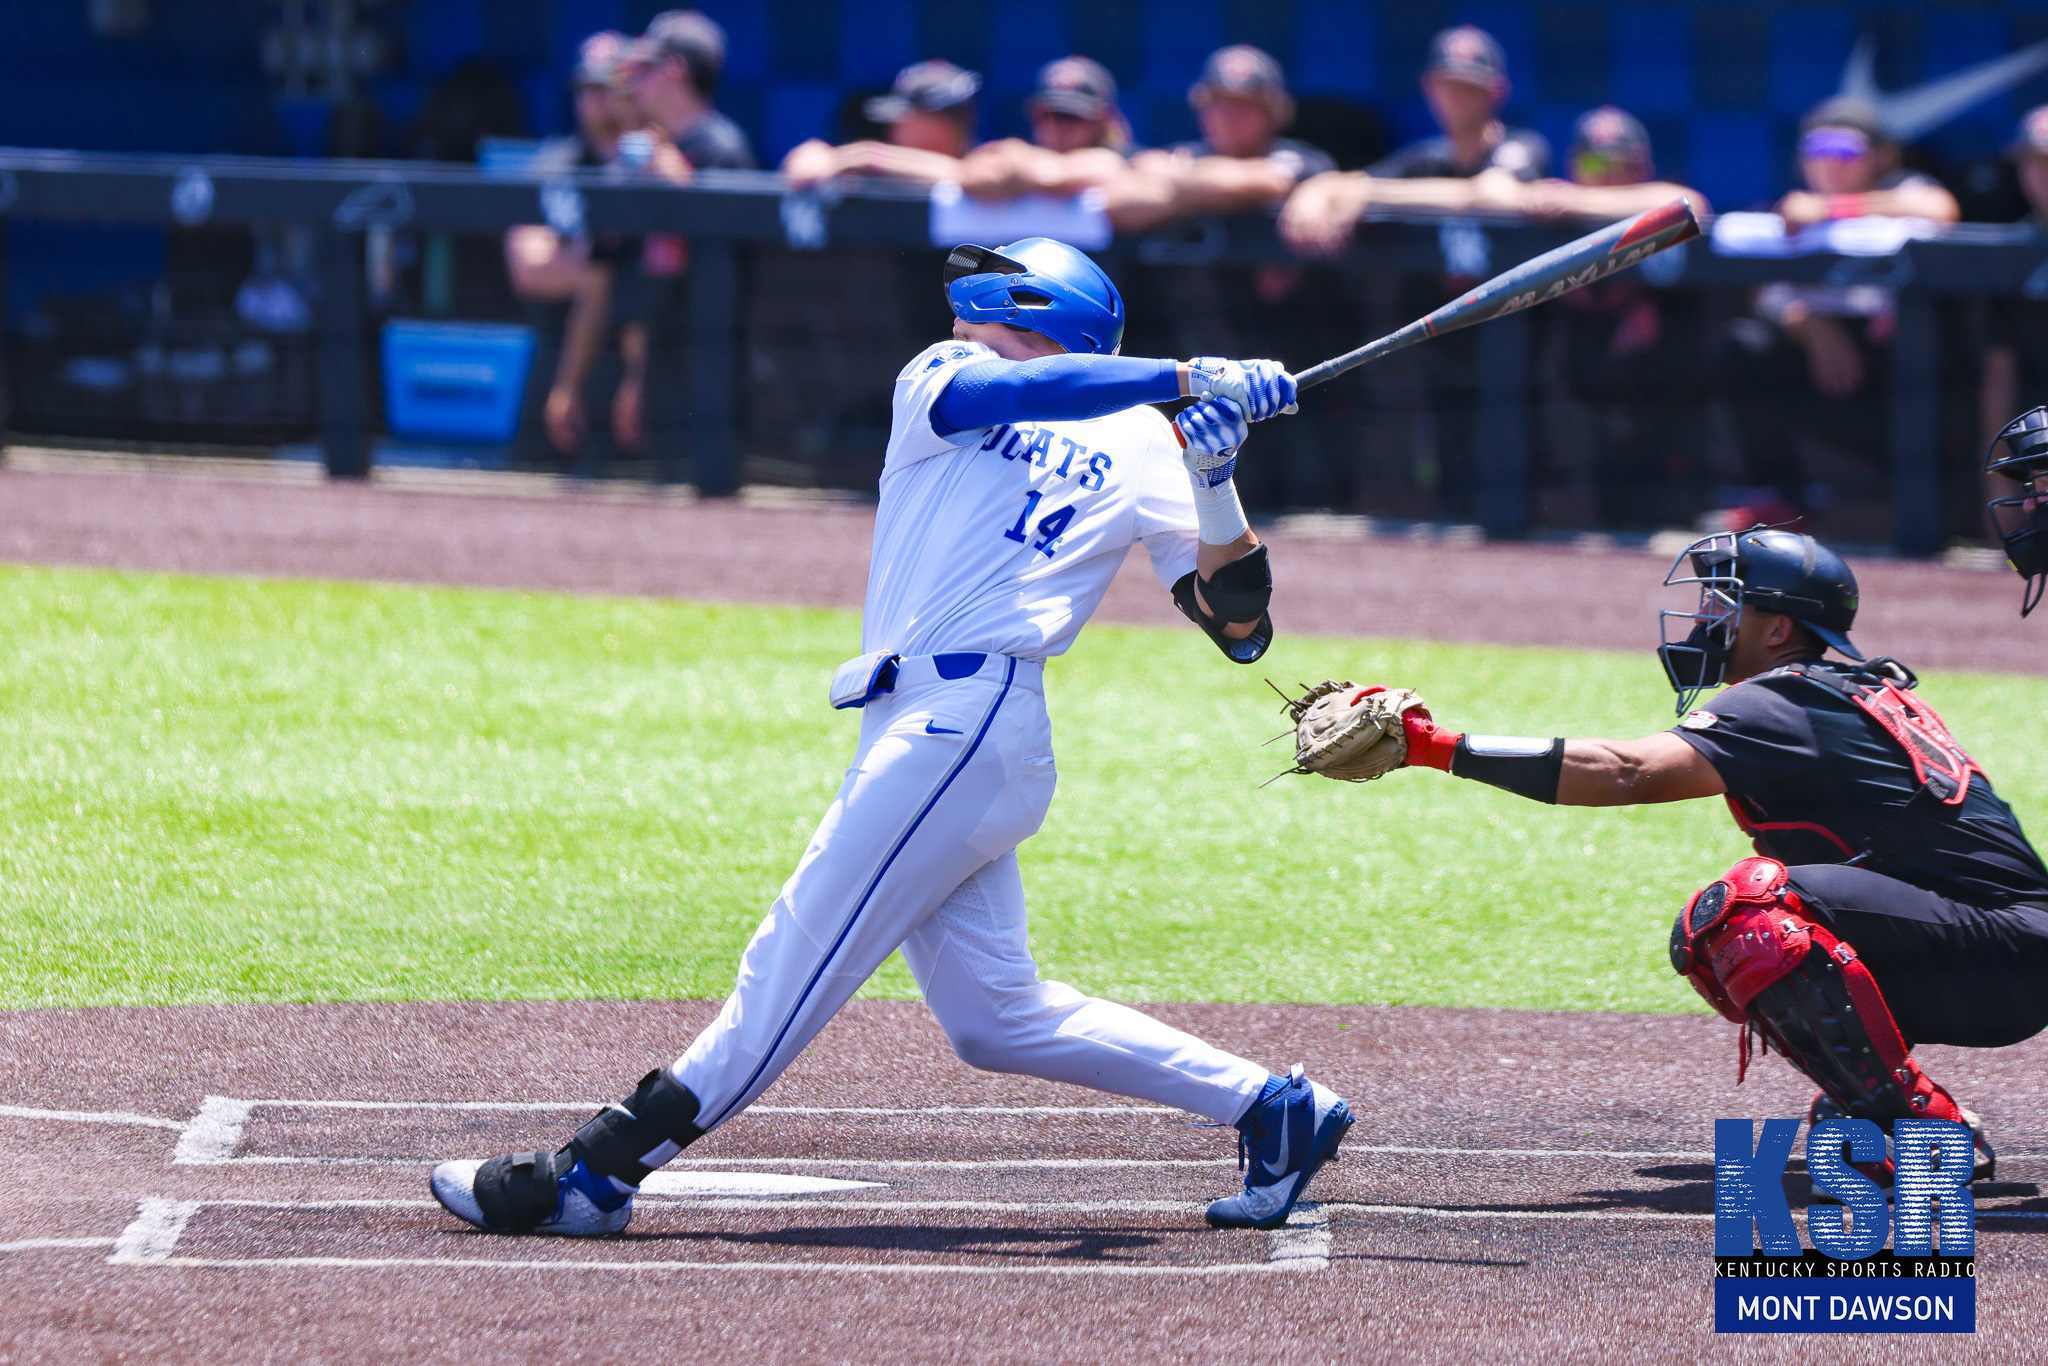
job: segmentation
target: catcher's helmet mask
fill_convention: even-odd
[[[1666,586],[1698,586],[1700,600],[1692,612],[1661,610],[1659,658],[1678,697],[1677,714],[1687,714],[1701,693],[1720,685],[1725,677],[1729,653],[1747,607],[1787,615],[1811,632],[1822,644],[1860,662],[1866,658],[1847,636],[1858,607],[1855,579],[1845,563],[1810,536],[1775,527],[1759,526],[1744,531],[1714,533],[1692,542],[1676,558],[1664,581]]]
[[[1986,451],[1985,472],[2018,482],[2018,492],[1991,498],[1986,505],[1999,531],[2009,563],[2026,581],[2020,614],[2025,618],[2040,601],[2048,582],[2048,489],[2041,486],[2048,477],[2048,407],[2036,407],[2012,419],[1996,434]]]
[[[999,322],[1048,337],[1071,353],[1112,355],[1119,352],[1125,318],[1123,299],[1107,275],[1087,255],[1064,243],[1043,237],[1029,238],[995,248],[966,244],[953,248],[942,271],[942,282],[953,313],[965,322]]]

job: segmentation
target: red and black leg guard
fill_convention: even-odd
[[[1675,924],[1672,942],[1672,964],[1725,1017],[1759,1034],[1820,1087],[1848,1115],[1889,1124],[1893,1119],[1929,1117],[1966,1122],[1954,1099],[1920,1070],[1895,1023],[1874,977],[1849,945],[1807,917],[1782,862],[1752,856],[1694,896]]]

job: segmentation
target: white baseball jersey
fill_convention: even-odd
[[[1100,601],[1134,543],[1145,544],[1160,582],[1167,586],[1197,566],[1197,522],[1189,483],[1169,421],[1144,405],[1088,421],[1022,422],[940,436],[931,425],[932,405],[960,368],[997,355],[983,344],[949,341],[929,347],[910,362],[895,380],[892,428],[881,479],[863,631],[863,652],[884,649],[910,656],[953,651],[992,652],[1036,661],[1065,652]]]
[[[1136,542],[1144,542],[1164,583],[1195,568],[1198,540],[1190,486],[1168,423],[1147,407],[1089,421],[1005,425],[941,437],[930,426],[931,405],[960,366],[995,355],[984,346],[950,341],[923,351],[896,380],[894,422],[882,479],[862,647],[905,655],[894,685],[860,709],[860,740],[835,799],[744,954],[732,996],[671,1070],[701,1103],[697,1123],[711,1130],[754,1101],[893,951],[900,950],[957,1052],[975,1066],[1084,1085],[1234,1123],[1264,1090],[1268,1071],[1134,1011],[1041,978],[1029,952],[1026,906],[1016,847],[1040,828],[1057,782],[1039,660],[1067,649]]]

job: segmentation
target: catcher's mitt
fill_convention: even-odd
[[[1426,702],[1412,690],[1359,685],[1353,682],[1326,681],[1285,702],[1296,727],[1296,773],[1312,773],[1353,783],[1373,780],[1405,764],[1408,750],[1403,714],[1420,709],[1427,716]]]

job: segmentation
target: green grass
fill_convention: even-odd
[[[856,649],[857,620],[845,613],[490,592],[0,569],[0,1006],[284,1000],[721,996],[738,952],[799,853],[849,756],[856,723],[822,702],[829,667]],[[1745,851],[1719,804],[1609,812],[1561,811],[1426,772],[1356,787],[1294,777],[1256,789],[1286,762],[1276,702],[1260,682],[1367,676],[1419,686],[1444,718],[1483,731],[1635,735],[1669,723],[1670,696],[1648,656],[1284,637],[1261,667],[1229,667],[1193,632],[1093,626],[1048,677],[1062,774],[1050,821],[1023,853],[1036,950],[1047,974],[1120,999],[1377,1002],[1680,1010],[1697,1002],[1663,962],[1668,923],[1685,895]],[[2048,808],[2048,759],[2038,742],[2048,680],[1946,675],[1926,688],[2026,817]],[[915,994],[898,959],[868,989]]]

